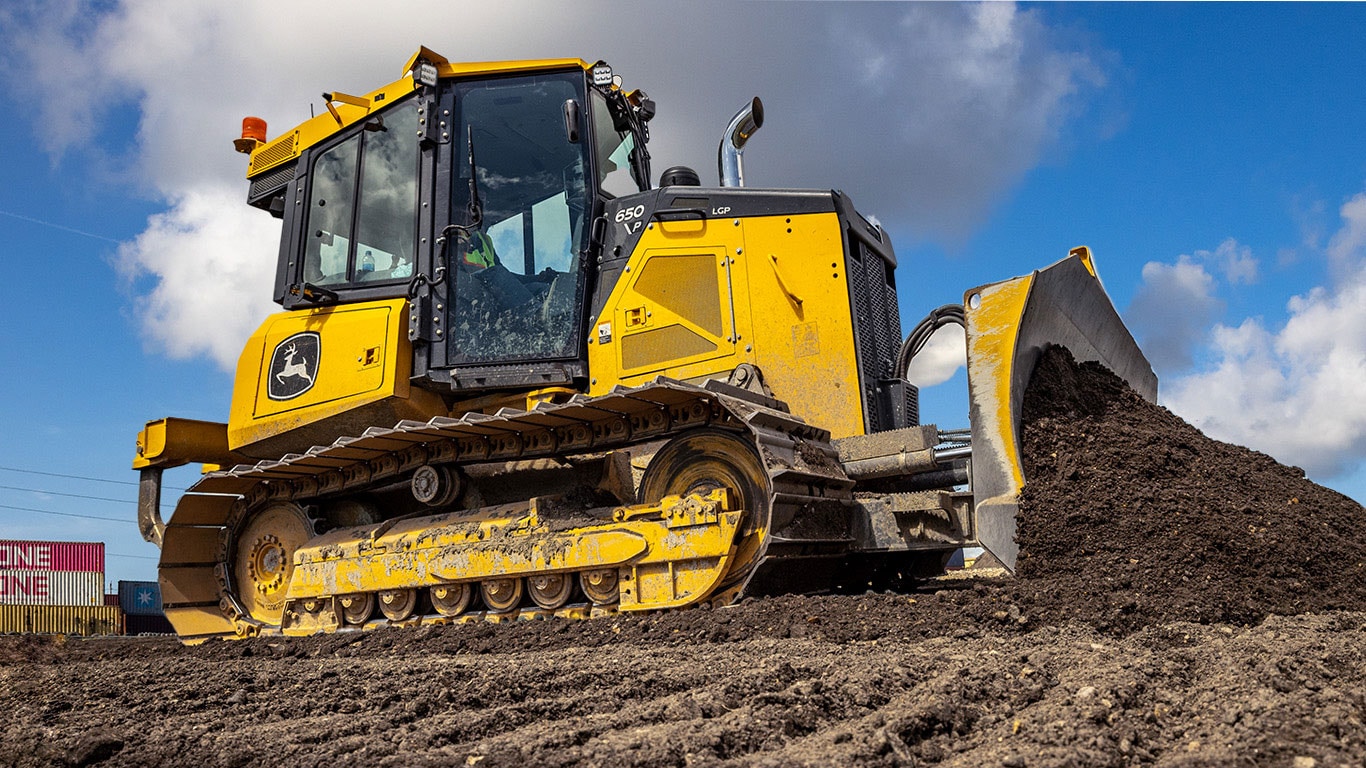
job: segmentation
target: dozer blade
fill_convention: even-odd
[[[1089,248],[1079,246],[1065,259],[1032,274],[974,288],[965,293],[970,414],[973,451],[972,474],[979,543],[1013,573],[1019,549],[1015,540],[1018,495],[1026,480],[1021,461],[1020,430],[1024,395],[1040,353],[1049,346],[1065,346],[1077,361],[1100,361],[1149,402],[1156,399],[1158,378],[1117,312],[1097,276]]]

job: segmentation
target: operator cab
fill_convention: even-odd
[[[409,336],[414,343],[414,381],[438,388],[471,391],[558,385],[584,385],[586,378],[586,300],[594,267],[592,223],[608,199],[649,189],[646,121],[653,116],[653,105],[641,92],[624,93],[605,65],[523,71],[502,75],[436,79],[417,61],[412,92],[303,152],[284,206],[285,229],[275,298],[288,310],[406,297],[411,300]]]

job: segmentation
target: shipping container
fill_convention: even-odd
[[[23,570],[105,572],[105,545],[101,542],[88,543],[79,542],[0,540],[0,570]]]
[[[19,605],[45,605],[102,606],[104,599],[104,573],[98,572],[38,570],[0,570],[0,604]]]
[[[119,606],[119,593],[106,593],[104,596],[104,600],[103,604],[107,606]]]
[[[125,614],[124,619],[124,633],[128,635],[161,634],[174,634],[174,630],[168,619],[161,615],[139,615]]]
[[[125,614],[147,616],[162,615],[161,593],[159,583],[155,581],[128,581],[120,580],[118,584],[119,604]]]
[[[123,623],[121,610],[116,606],[61,606],[39,605],[0,605],[0,633],[56,634],[77,635],[107,635],[120,634]]]

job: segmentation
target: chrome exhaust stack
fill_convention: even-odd
[[[756,96],[752,102],[736,113],[726,128],[718,150],[718,161],[720,182],[723,187],[744,187],[742,153],[748,140],[763,125],[763,107],[760,99]]]

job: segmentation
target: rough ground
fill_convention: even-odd
[[[1101,368],[1046,354],[1027,397],[1024,439],[1029,481],[1023,500],[1020,578],[907,595],[788,597],[642,617],[443,627],[181,647],[171,639],[0,639],[0,765],[641,765],[1286,766],[1362,765],[1366,745],[1366,515],[1361,506],[1263,455],[1211,440],[1166,411],[1141,400]]]

